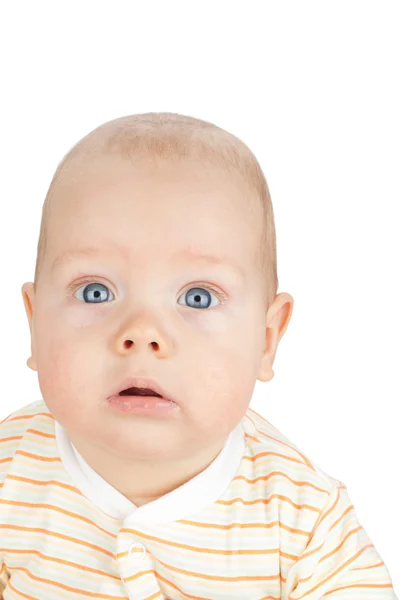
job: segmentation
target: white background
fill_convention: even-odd
[[[360,521],[388,567],[399,599],[407,597],[409,522],[409,461],[408,410],[410,398],[409,190],[410,24],[409,2],[384,1],[222,2],[169,2],[20,2],[2,4],[0,23],[1,79],[1,226],[2,288],[0,310],[2,399],[0,419],[41,397],[36,374],[25,365],[30,353],[29,331],[21,294],[22,283],[33,280],[42,205],[54,171],[64,154],[93,128],[116,117],[140,112],[171,111],[209,120],[240,137],[256,153],[271,189],[277,233],[279,290],[289,292],[295,298],[294,314],[276,355],[274,379],[267,383],[257,381],[251,407],[269,420],[327,473],[345,483]]]

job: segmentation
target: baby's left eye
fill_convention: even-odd
[[[182,297],[186,294],[188,302],[187,303],[189,307],[196,308],[208,308],[210,305],[211,294],[212,295],[208,289],[199,287],[190,288],[179,297]]]

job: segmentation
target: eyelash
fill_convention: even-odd
[[[223,292],[204,282],[197,282],[191,287],[203,287],[208,290],[213,292],[218,298],[221,302],[223,304],[228,300],[228,296]],[[84,285],[90,283],[99,283],[104,286],[108,287],[106,284],[98,280],[98,278],[86,278],[77,282],[73,283],[69,285],[68,289],[70,292],[74,292]],[[185,291],[187,291],[191,288],[189,288]]]

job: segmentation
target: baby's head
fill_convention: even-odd
[[[71,436],[125,458],[173,460],[221,445],[249,407],[256,379],[269,382],[277,346],[286,329],[293,309],[293,299],[288,293],[277,294],[276,243],[272,206],[265,178],[253,153],[238,138],[209,122],[170,113],[152,113],[118,118],[97,128],[81,140],[59,163],[44,204],[34,283],[24,283],[22,293],[30,328],[32,355],[26,364],[37,372],[42,395],[52,414]],[[110,392],[128,376],[152,378],[178,403],[174,411],[165,417],[128,414],[113,410],[107,401]]]

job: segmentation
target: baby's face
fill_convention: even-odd
[[[57,421],[73,435],[123,456],[178,458],[225,439],[247,410],[258,374],[265,345],[266,312],[263,282],[254,265],[262,217],[242,184],[229,176],[210,169],[167,166],[156,167],[148,162],[137,166],[111,157],[101,159],[74,182],[60,187],[50,215],[47,252],[34,303],[32,350],[43,398]],[[117,412],[106,404],[110,392],[128,376],[152,377],[177,403],[177,409],[167,418]],[[219,264],[200,258],[199,254],[215,256],[223,262]],[[83,257],[78,253],[86,247],[94,250]],[[94,282],[94,290],[86,290]]]

